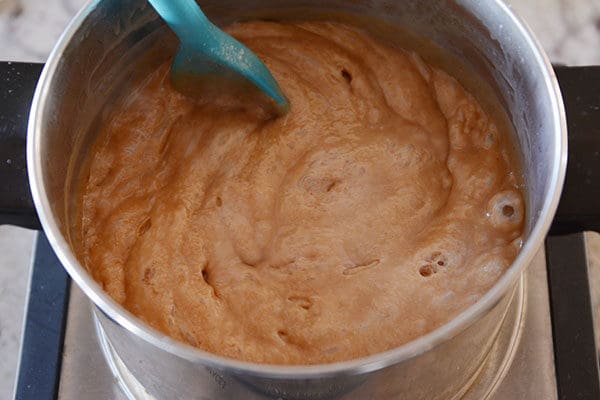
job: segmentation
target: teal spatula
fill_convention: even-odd
[[[179,49],[171,68],[171,76],[173,84],[178,91],[188,94],[203,93],[212,89],[215,94],[229,90],[238,93],[252,91],[258,88],[274,106],[278,113],[283,114],[289,109],[289,103],[275,79],[262,61],[245,46],[212,24],[207,18],[194,0],[148,0],[154,8],[177,35],[180,41]]]

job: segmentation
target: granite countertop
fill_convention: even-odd
[[[512,6],[529,24],[546,50],[551,61],[571,65],[600,64],[600,0],[511,0]],[[0,365],[0,400],[7,400],[11,398],[17,362],[30,259],[35,233],[19,228],[0,226],[0,287],[0,351],[2,361]],[[81,0],[0,0],[0,59],[15,61],[44,61],[67,23],[85,1]],[[600,285],[600,235],[588,235],[589,251],[594,275],[593,284]],[[595,301],[600,301],[600,295]],[[600,293],[600,286],[596,290]]]

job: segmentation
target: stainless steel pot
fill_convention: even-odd
[[[524,24],[500,0],[406,1],[380,0],[291,0],[269,1],[203,0],[202,6],[213,20],[221,24],[247,18],[315,18],[322,16],[354,15],[366,28],[381,31],[379,22],[402,30],[419,39],[419,43],[433,42],[453,57],[466,61],[470,69],[489,84],[514,127],[525,174],[527,217],[525,237],[521,253],[510,268],[491,290],[475,304],[442,327],[418,339],[390,351],[351,361],[317,366],[280,366],[253,364],[222,358],[177,342],[147,326],[106,295],[75,256],[76,236],[72,229],[73,195],[71,184],[81,171],[87,149],[93,140],[99,113],[115,94],[123,91],[174,50],[173,38],[144,0],[93,0],[77,15],[58,42],[44,69],[34,97],[30,115],[27,142],[27,161],[31,190],[40,221],[56,253],[71,276],[95,305],[99,328],[124,365],[152,397],[163,399],[181,398],[212,399],[449,399],[460,395],[477,371],[494,340],[519,277],[543,243],[557,207],[565,174],[567,147],[566,124],[560,91],[552,69],[539,45]],[[406,36],[388,37],[405,43]]]

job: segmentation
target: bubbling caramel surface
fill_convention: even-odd
[[[90,157],[89,172],[80,183],[81,260],[110,296],[149,325],[177,339],[219,355],[259,363],[306,365],[353,359],[394,348],[443,325],[489,290],[517,256],[525,213],[515,164],[510,161],[508,136],[453,77],[423,62],[417,55],[386,45],[349,26],[324,22],[283,23],[248,22],[231,25],[227,30],[263,58],[291,102],[291,112],[271,120],[251,109],[220,99],[192,100],[174,91],[168,80],[168,64],[159,68],[131,93],[107,117]]]

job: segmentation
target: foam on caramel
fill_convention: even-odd
[[[192,100],[176,92],[169,83],[167,64],[157,70],[108,115],[90,158],[88,178],[81,181],[80,228],[83,242],[82,261],[105,290],[139,318],[170,336],[216,354],[248,361],[279,364],[315,364],[351,359],[394,348],[439,327],[475,301],[491,287],[516,257],[525,211],[508,150],[508,136],[452,76],[423,62],[417,55],[388,46],[349,26],[323,22],[287,23],[247,22],[230,26],[228,30],[264,60],[292,103],[290,113],[272,120],[246,106],[219,99]]]

